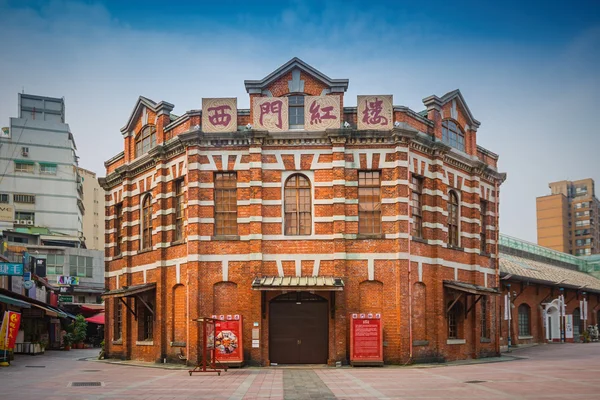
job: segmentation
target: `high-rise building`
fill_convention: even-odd
[[[82,201],[83,189],[77,169],[76,145],[68,124],[65,121],[65,104],[63,99],[24,94],[19,94],[18,118],[10,118],[10,127],[3,128],[0,137],[0,205],[2,209],[0,216],[0,230],[4,231],[22,227],[42,227],[76,240],[83,236],[82,225],[84,206]]]
[[[100,186],[97,178],[96,173],[82,168],[78,168],[78,172],[81,178],[81,182],[83,187],[83,201],[85,212],[83,219],[83,232],[86,248],[91,249],[104,251],[104,214],[105,192]]]
[[[562,181],[550,183],[551,194],[536,198],[537,218],[537,228],[538,244],[550,248],[578,256],[582,256],[600,253],[599,243],[600,239],[600,230],[598,230],[600,202],[595,195],[595,185],[593,179],[589,178],[575,181]]]

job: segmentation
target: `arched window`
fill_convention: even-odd
[[[480,303],[481,309],[481,320],[480,318],[481,326],[481,333],[480,337],[483,338],[490,338],[490,332],[488,319],[488,299],[486,296],[482,296]]]
[[[459,126],[455,122],[451,120],[443,120],[442,123],[442,141],[450,146],[462,151],[465,151],[465,137],[463,132]]]
[[[529,305],[524,303],[519,306],[518,311],[518,320],[519,336],[531,336],[530,319],[530,313],[531,311]]]
[[[288,178],[285,184],[284,206],[285,214],[285,235],[311,235],[311,189],[309,180],[304,175],[298,174],[294,174]]]
[[[299,129],[304,128],[304,114],[305,116],[304,107],[304,95],[292,95],[288,97],[289,114],[288,112],[289,124],[289,129],[294,129],[292,128]]]
[[[448,310],[447,314],[448,332],[448,339],[456,339],[461,338],[462,332],[462,327],[461,323],[463,318],[461,318],[462,314],[462,305],[460,301],[452,301],[447,304],[448,307],[452,306],[452,308]]]
[[[152,210],[151,199],[152,199],[150,195],[146,195],[143,200],[142,207],[142,250],[151,249],[152,245]]]
[[[154,125],[150,125],[143,128],[141,132],[137,135],[136,140],[136,147],[135,156],[136,158],[148,152],[152,148],[156,146],[156,129]]]
[[[581,318],[581,313],[580,308],[576,308],[573,312],[573,332],[575,341],[579,341],[579,336],[583,331],[583,321]]]
[[[453,191],[449,191],[448,210],[448,245],[459,247],[459,204],[458,195]]]

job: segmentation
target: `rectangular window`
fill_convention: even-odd
[[[214,234],[217,236],[222,235],[237,235],[237,182],[236,173],[231,172],[225,173],[215,173],[214,191],[215,217]]]
[[[48,275],[62,275],[63,273],[64,259],[64,255],[60,254],[48,254],[46,258],[46,262],[47,272]]]
[[[147,295],[139,297],[140,301],[136,301],[138,310],[138,341],[149,341],[153,340],[154,306],[152,299]]]
[[[57,171],[57,165],[55,164],[44,164],[40,163],[40,173],[45,174],[49,174],[56,175]]]
[[[175,240],[179,241],[183,240],[184,222],[184,181],[185,180],[181,179],[175,182],[175,191],[176,195],[175,200]]]
[[[289,127],[298,129],[300,128],[304,128],[304,96],[288,96],[289,112]]]
[[[487,253],[487,211],[488,207],[487,206],[487,202],[482,200],[480,203],[481,231],[480,232],[480,249],[481,253]]]
[[[14,203],[34,204],[35,204],[35,195],[19,194],[15,194],[14,193],[13,198]]]
[[[380,171],[359,171],[358,189],[359,215],[359,234],[376,234],[381,233],[381,204],[380,189]]]
[[[69,255],[70,276],[87,277],[91,278],[93,274],[93,258],[91,257],[80,256],[74,255]]]
[[[121,300],[115,297],[114,302],[115,302],[114,307],[114,323],[113,340],[118,340],[122,338],[122,311]]]
[[[457,314],[455,310],[453,309],[447,314],[448,322],[448,339],[456,339],[458,336],[457,318]]]
[[[8,204],[10,202],[9,198],[9,194],[0,194],[0,203],[4,204]]]
[[[459,245],[459,202],[457,194],[453,191],[450,191],[449,195],[448,210],[448,245],[458,247]]]
[[[412,179],[413,188],[412,189],[412,218],[413,220],[412,233],[412,237],[423,238],[422,222],[422,198],[423,182],[423,178],[413,176]]]
[[[15,172],[32,173],[34,173],[34,164],[32,163],[15,161]]]
[[[115,207],[115,236],[116,240],[115,251],[115,255],[121,255],[121,247],[123,235],[122,229],[123,215],[123,208],[122,204],[117,204]]]
[[[81,295],[76,297],[78,298],[78,303],[82,304],[86,303],[86,299],[85,295]]]
[[[22,221],[31,221],[33,224],[35,221],[35,214],[32,212],[16,211],[15,214],[15,220]]]
[[[489,326],[488,321],[488,299],[486,296],[482,296],[481,301],[481,338],[489,338],[490,336]]]

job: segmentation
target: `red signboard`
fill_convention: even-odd
[[[243,355],[242,334],[242,315],[220,315],[215,323],[215,358],[221,363],[243,363],[244,359]],[[218,316],[213,316],[214,318]]]
[[[380,314],[351,314],[350,323],[350,359],[351,363],[362,364],[383,364],[382,322]]]
[[[2,322],[2,326],[0,330],[0,349],[6,350],[10,350],[14,348],[15,343],[19,328],[20,324],[21,314],[16,312],[8,311],[4,313],[4,318]]]

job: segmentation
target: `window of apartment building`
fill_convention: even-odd
[[[178,241],[183,240],[184,222],[184,179],[180,179],[175,182],[175,240]]]
[[[288,96],[289,112],[289,128],[295,128],[297,129],[304,128],[304,97],[305,96],[301,95]]]
[[[34,212],[16,211],[15,212],[15,220],[24,221],[31,221],[33,224],[35,221],[35,214]]]
[[[530,313],[531,311],[529,305],[524,303],[519,306],[518,311],[518,328],[519,336],[531,336],[530,321]]]
[[[33,162],[25,161],[15,161],[15,172],[32,173],[34,173],[34,164]]]
[[[579,246],[583,246],[590,245],[592,243],[592,239],[590,238],[586,238],[588,239],[577,239],[576,241],[576,245]]]
[[[154,308],[154,302],[150,295],[145,294],[139,297],[140,301],[138,303],[136,300],[137,305],[138,331],[138,341],[148,341],[153,340]]]
[[[21,194],[14,194],[13,197],[13,202],[16,203],[31,204],[35,204],[35,195]]]
[[[578,227],[590,225],[590,220],[578,220],[575,225]]]
[[[442,141],[450,146],[462,151],[465,151],[465,136],[463,132],[459,126],[455,122],[451,120],[444,120],[442,123]]]
[[[590,215],[590,211],[588,210],[584,211],[579,211],[575,213],[575,216],[578,217],[586,217]]]
[[[459,247],[459,203],[458,196],[455,191],[449,191],[448,210],[448,245]]]
[[[576,186],[575,189],[575,195],[576,197],[580,196],[584,196],[587,195],[587,185],[582,185],[580,186]]]
[[[481,326],[481,338],[489,338],[490,336],[490,332],[488,319],[488,299],[486,296],[482,296],[480,301],[481,307],[481,320],[480,318]]]
[[[142,241],[141,250],[147,250],[152,248],[152,198],[149,194],[143,197],[142,208]]]
[[[114,298],[114,321],[113,340],[118,340],[122,338],[122,309],[121,302],[118,298]]]
[[[580,256],[591,255],[591,249],[589,248],[585,248],[583,249],[577,249],[575,250],[575,254],[576,256]]]
[[[580,229],[575,231],[575,236],[583,236],[591,234],[589,229]]]
[[[215,174],[214,192],[215,212],[215,218],[214,233],[216,236],[223,235],[237,235],[238,231],[237,220],[237,177],[235,172],[224,172]]]
[[[93,275],[93,258],[84,256],[70,255],[69,258],[70,276],[85,277],[91,278]]]
[[[360,234],[376,234],[381,233],[381,194],[380,171],[359,171],[358,176],[358,197],[359,213],[358,230]]]
[[[285,235],[310,235],[312,222],[311,211],[311,188],[309,179],[305,176],[300,174],[294,174],[287,179],[284,186],[284,194]]]
[[[56,175],[57,171],[57,164],[47,163],[40,163],[40,173],[45,174],[47,174]]]
[[[152,148],[156,146],[156,129],[154,125],[150,125],[143,128],[136,138],[136,147],[135,156],[136,158],[148,152]]]
[[[422,206],[423,177],[412,176],[412,192],[411,196],[412,200],[412,221],[413,219],[412,228],[412,237],[423,238],[423,229]]]
[[[582,202],[580,203],[576,203],[574,208],[576,209],[585,208],[586,208],[590,206],[589,202]]]
[[[48,275],[63,275],[63,269],[65,260],[64,255],[60,254],[48,254],[46,257],[46,266]]]
[[[116,241],[115,246],[115,255],[121,255],[121,247],[123,236],[122,226],[123,222],[123,207],[122,203],[115,205],[115,221],[114,225],[115,231],[115,237]]]
[[[487,205],[487,201],[480,201],[480,218],[481,222],[480,227],[480,247],[481,253],[487,253],[487,212],[488,208]]]
[[[2,193],[1,195],[0,193],[0,203],[4,204],[8,204],[10,201],[10,199],[9,194]]]

